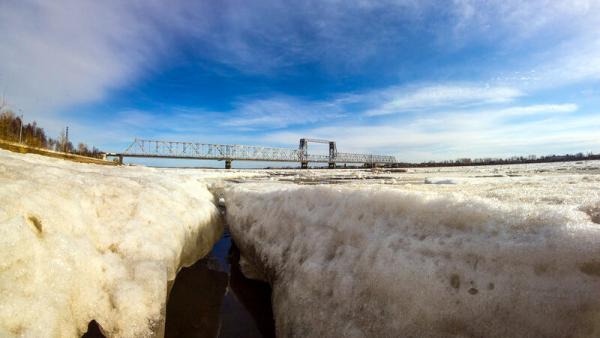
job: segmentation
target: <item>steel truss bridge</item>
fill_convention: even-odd
[[[230,169],[232,161],[263,161],[286,162],[300,162],[302,168],[308,168],[308,163],[328,163],[330,168],[335,168],[336,163],[363,164],[367,166],[386,165],[393,165],[397,162],[394,156],[337,152],[336,142],[325,140],[304,138],[300,140],[300,145],[298,149],[281,148],[257,146],[217,144],[185,142],[150,140],[136,138],[123,153],[107,153],[107,157],[116,157],[122,165],[124,157],[159,158],[182,159],[219,160],[225,161],[225,168]],[[308,154],[308,143],[324,143],[329,145],[329,154]]]

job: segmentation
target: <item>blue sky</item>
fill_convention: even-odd
[[[108,151],[122,150],[136,137],[173,140],[296,147],[300,137],[335,139],[341,151],[370,152],[392,154],[404,162],[477,157],[600,151],[600,1],[390,1],[273,1],[80,1],[76,0],[42,1],[3,0],[0,4],[0,88],[13,108],[22,110],[27,119],[35,119],[53,135],[69,124],[73,140],[87,142]]]

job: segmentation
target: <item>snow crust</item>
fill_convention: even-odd
[[[109,337],[142,337],[160,335],[169,285],[180,268],[191,264],[208,253],[222,232],[219,213],[205,180],[218,175],[209,173],[128,167],[112,167],[81,164],[33,155],[21,155],[0,150],[0,336],[47,337],[78,337],[85,332],[90,321],[95,319]]]
[[[273,301],[278,336],[287,337],[323,336],[516,337],[600,337],[600,161],[523,165],[408,169],[403,172],[384,170],[257,170],[157,169],[138,167],[109,167],[74,163],[32,155],[19,155],[0,150],[0,336],[78,337],[94,318],[109,337],[139,337],[160,335],[168,289],[178,270],[205,255],[222,232],[217,204],[226,207],[228,225],[243,255],[240,264],[248,277],[265,280],[273,284]]]
[[[356,182],[344,185],[297,185],[279,182],[230,185],[225,188],[226,217],[233,237],[240,248],[249,272],[272,283],[277,335],[283,337],[409,337],[600,337],[600,227],[596,213],[600,212],[599,178],[587,169],[558,165],[550,165],[412,170],[404,175],[360,172],[339,174],[357,176]],[[459,177],[461,184],[423,184],[427,177]],[[299,174],[325,181],[336,171]],[[377,174],[377,183],[363,181]],[[557,170],[564,167],[571,172]]]

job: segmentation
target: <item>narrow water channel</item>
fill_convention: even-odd
[[[245,278],[239,268],[239,251],[233,242],[227,228],[222,237],[215,245],[208,255],[191,266],[180,271],[177,276],[170,294],[166,312],[166,320],[165,337],[170,338],[196,337],[225,338],[239,337],[258,338],[262,337],[266,338],[275,337],[274,322],[271,303],[271,287],[266,283]],[[104,338],[95,320],[88,325],[88,331],[81,337],[88,338]]]
[[[275,337],[274,323],[271,304],[271,287],[266,283],[248,279],[243,276],[239,268],[239,251],[231,239],[229,232],[225,230],[223,237],[217,242],[208,256],[200,260],[192,266],[182,269],[178,274],[172,289],[167,306],[165,337],[171,338],[178,337],[220,337],[224,338],[233,337]]]

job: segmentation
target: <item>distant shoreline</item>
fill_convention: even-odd
[[[561,156],[557,156],[553,158],[538,160],[512,161],[500,161],[484,162],[462,163],[419,163],[415,164],[407,163],[399,163],[397,167],[404,168],[418,168],[441,167],[461,167],[484,166],[512,165],[525,164],[557,163],[558,162],[582,162],[587,161],[600,160],[600,155],[592,155],[580,158]]]
[[[23,154],[28,153],[41,155],[49,157],[57,158],[82,163],[88,163],[104,165],[116,165],[115,162],[75,154],[59,152],[51,150],[29,146],[24,144],[0,140],[0,149],[3,149]]]

